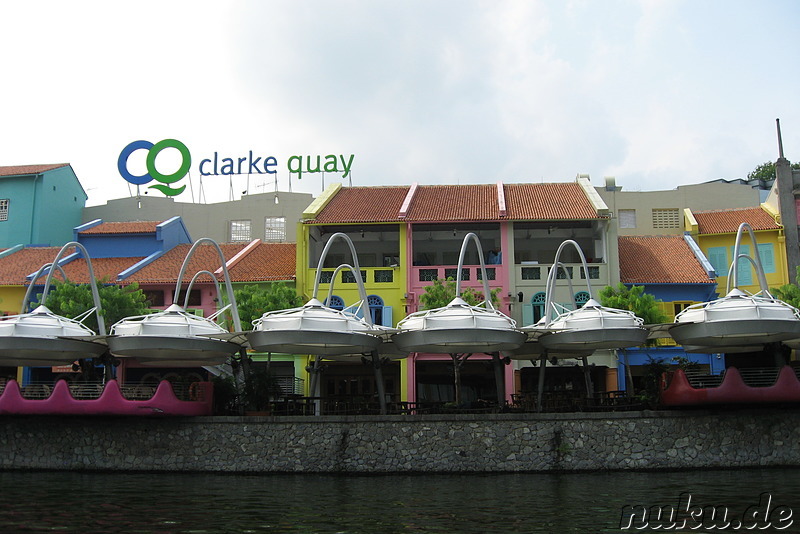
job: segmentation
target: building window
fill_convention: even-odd
[[[230,241],[251,241],[251,220],[235,220],[230,222]]]
[[[9,199],[0,199],[0,221],[7,221],[8,219]]]
[[[581,308],[590,300],[591,296],[588,292],[584,291],[580,291],[574,295],[575,302],[578,308]]]
[[[389,283],[393,282],[393,270],[374,270],[374,281],[377,283]]]
[[[533,318],[532,323],[534,324],[539,322],[544,316],[546,300],[546,293],[542,292],[538,292],[532,296],[531,301],[532,306]]]
[[[189,293],[188,306],[201,306],[202,304],[201,292],[197,289],[194,289]],[[186,291],[182,289],[179,294],[177,302],[182,307],[186,298]]]
[[[652,209],[653,224],[653,228],[659,229],[668,229],[681,228],[679,210],[676,208],[671,208],[669,209]]]
[[[369,295],[367,298],[369,309],[371,313],[373,324],[378,325],[383,325],[383,312],[384,304],[383,299],[376,295]]]
[[[694,303],[690,302],[684,302],[677,301],[673,302],[673,320],[675,315],[676,316],[685,309],[692,305]]]
[[[540,267],[521,267],[521,275],[523,280],[541,280],[541,274]]]
[[[149,307],[163,307],[165,304],[164,291],[156,290],[144,290],[143,292],[147,300]]]
[[[619,228],[636,228],[636,209],[621,209],[618,211],[619,223]]]
[[[326,298],[325,304],[329,307],[333,309],[340,310],[340,311],[344,309],[344,300],[338,296],[334,295],[330,297],[330,301]]]
[[[357,283],[356,278],[353,272],[349,270],[344,270],[341,274],[341,279],[342,283]],[[366,283],[367,279],[367,271],[361,269],[360,273],[363,282]]]
[[[286,221],[285,217],[269,217],[265,217],[265,241],[272,242],[282,242],[286,240]]]

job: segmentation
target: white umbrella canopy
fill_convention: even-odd
[[[574,353],[591,352],[603,349],[619,349],[642,345],[647,339],[648,331],[643,325],[643,320],[630,311],[604,307],[596,300],[590,299],[581,308],[563,313],[549,323],[550,332],[543,333],[538,340],[542,347],[555,357],[574,357]],[[560,356],[562,353],[569,356]]]
[[[471,306],[460,297],[456,297],[447,306],[432,310],[425,310],[413,313],[398,323],[398,332],[392,338],[397,347],[407,352],[452,353],[468,353],[508,351],[516,349],[524,343],[528,336],[517,328],[514,320],[490,307]]]
[[[603,306],[592,297],[591,285],[587,275],[586,280],[589,300],[580,307],[573,301],[575,308],[571,310],[557,304],[553,300],[558,270],[561,266],[560,255],[567,246],[574,246],[581,260],[585,274],[589,272],[585,257],[578,243],[572,240],[565,240],[557,250],[553,266],[548,274],[546,288],[545,316],[537,323],[523,328],[529,333],[529,344],[534,337],[539,346],[538,350],[532,347],[528,352],[533,358],[546,352],[548,357],[559,358],[569,358],[589,356],[597,350],[610,349],[621,349],[641,345],[648,339],[648,329],[643,326],[643,320],[630,311],[617,309]],[[571,279],[567,278],[572,293]],[[523,354],[518,354],[518,359],[522,359]]]
[[[62,365],[79,359],[96,357],[106,352],[107,348],[102,342],[105,330],[100,301],[91,260],[87,250],[80,243],[71,242],[64,245],[57,254],[53,262],[42,266],[33,277],[23,300],[21,314],[0,318],[0,365],[13,366],[35,366]],[[64,273],[58,261],[73,247],[81,252],[86,261],[94,306],[75,319],[71,319],[55,314],[44,305],[40,305],[29,313],[25,313],[33,285],[46,269],[50,267],[42,295],[42,302],[46,302],[53,275],[57,269]],[[88,316],[92,311],[96,314],[100,336],[77,320]]]
[[[253,322],[254,327],[252,331],[247,333],[248,342],[254,350],[266,352],[294,353],[326,356],[370,353],[381,345],[382,341],[378,329],[364,319],[352,313],[330,308],[317,299],[313,298],[302,307],[265,313],[262,317]]]
[[[72,362],[78,359],[97,356],[105,352],[107,346],[97,342],[99,337],[90,329],[78,321],[60,316],[55,314],[44,305],[40,305],[30,313],[22,314],[0,318],[0,365],[11,366],[36,366],[59,365]]]
[[[800,338],[800,311],[770,294],[759,255],[739,254],[740,242],[745,230],[749,233],[753,250],[758,250],[758,244],[751,226],[746,222],[740,224],[737,233],[732,261],[728,274],[728,293],[720,299],[687,307],[675,317],[675,325],[669,329],[670,335],[689,352],[706,353],[737,353],[761,351],[767,343],[787,341],[790,345]],[[738,288],[739,280],[739,261],[743,259],[749,261],[755,268],[761,290],[756,294],[752,295]]]
[[[494,308],[491,302],[491,295],[481,243],[477,235],[470,232],[465,235],[460,251],[456,282],[456,297],[444,307],[412,313],[398,323],[398,332],[391,338],[400,350],[410,352],[423,352],[443,354],[490,353],[518,349],[525,341],[528,336],[517,328],[514,320]],[[471,241],[476,245],[481,271],[485,301],[482,306],[471,306],[461,296],[461,276],[466,250]]]
[[[134,358],[143,365],[156,366],[193,366],[216,365],[222,363],[241,348],[238,344],[208,337],[227,334],[226,330],[211,319],[189,313],[177,304],[172,304],[166,309],[157,313],[126,318],[112,325],[110,335],[107,340],[111,353],[120,358]]]
[[[710,302],[698,304],[688,307],[676,316],[675,323],[669,330],[670,335],[689,352],[719,353],[723,352],[734,353],[749,352],[761,350],[767,343],[786,341],[790,342],[800,337],[800,311],[786,303],[770,296],[750,295],[734,287],[725,297]]]
[[[161,367],[175,366],[184,367],[217,365],[223,363],[240,349],[242,345],[223,339],[231,336],[227,330],[215,322],[214,318],[224,311],[230,310],[236,330],[241,329],[234,295],[224,256],[218,244],[209,238],[201,238],[194,242],[184,260],[177,279],[173,303],[164,310],[153,314],[124,318],[112,326],[107,342],[112,355],[121,358],[133,358],[143,365]],[[189,313],[177,303],[186,269],[192,256],[199,246],[205,242],[215,248],[222,266],[229,305],[208,318]],[[186,291],[187,300],[196,276],[190,283]],[[219,298],[219,288],[215,277],[215,284]]]

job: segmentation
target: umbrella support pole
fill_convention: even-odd
[[[537,402],[537,412],[541,412],[542,410],[543,389],[544,385],[545,371],[547,363],[547,355],[544,350],[540,358],[540,366],[538,379]]]
[[[592,397],[594,392],[594,388],[589,366],[587,361],[587,357],[581,357],[585,383],[587,399]]]
[[[377,351],[372,351],[372,360],[376,383],[376,390],[378,397],[381,416],[387,414],[387,407],[384,382],[382,372],[382,363]]]

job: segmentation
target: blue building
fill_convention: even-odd
[[[69,163],[62,164],[11,166],[0,167],[0,248],[12,247],[18,244],[56,246],[70,241],[73,237],[73,229],[81,224],[83,209],[88,197]]]
[[[647,236],[620,236],[618,240],[619,250],[620,281],[628,287],[643,286],[645,292],[658,299],[668,320],[673,321],[675,316],[688,306],[717,298],[717,285],[715,271],[692,237],[687,235],[651,235]],[[653,359],[671,365],[675,357],[683,357],[699,365],[703,373],[718,374],[725,369],[725,358],[723,354],[688,353],[670,339],[660,339],[656,345],[620,351],[618,355],[619,362],[617,375],[619,390],[625,390],[627,379],[625,365],[630,366],[630,374],[635,383],[644,373],[645,368]]]

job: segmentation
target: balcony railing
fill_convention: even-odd
[[[452,266],[443,265],[439,266],[418,266],[412,267],[411,279],[413,283],[421,283],[431,282],[437,279],[444,280],[448,278],[456,279],[458,272],[458,266]],[[463,266],[461,280],[469,285],[479,285],[482,280],[482,272],[480,266]],[[495,281],[500,279],[502,270],[498,265],[486,266],[487,277],[489,281]]]
[[[396,268],[374,267],[376,268],[362,268],[361,273],[364,283],[368,285],[375,284],[389,284],[397,282]],[[348,270],[341,270],[335,284],[356,284],[355,278],[352,272]],[[324,269],[320,275],[320,284],[330,284],[335,269]]]
[[[517,284],[524,285],[544,285],[552,265],[553,264],[547,264],[523,263],[514,265],[517,282]],[[557,279],[561,280],[566,279],[579,282],[586,280],[587,273],[584,269],[583,264],[566,264],[557,272]],[[608,283],[608,267],[606,263],[588,265],[588,279],[593,282],[596,281],[604,284]]]

